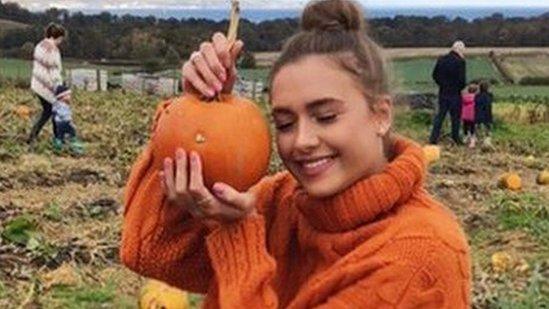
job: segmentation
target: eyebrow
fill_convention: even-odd
[[[336,103],[340,104],[344,103],[340,100],[335,98],[329,97],[324,97],[326,98],[322,98],[306,103],[306,109],[309,111],[317,109],[328,104]],[[288,114],[293,113],[289,108],[281,107],[275,107],[272,112],[273,116],[275,114]]]

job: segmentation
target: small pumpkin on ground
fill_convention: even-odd
[[[522,182],[521,178],[518,174],[511,172],[502,175],[499,179],[499,185],[500,187],[514,191],[519,191],[522,187]]]
[[[190,308],[190,305],[187,293],[178,289],[172,287],[162,282],[154,280],[149,280],[142,288],[139,303],[139,309],[185,309]]]
[[[497,252],[492,255],[491,258],[492,269],[497,273],[501,273],[505,272],[510,269],[513,265],[513,260],[512,256],[508,253],[503,251],[499,252]]]
[[[536,179],[537,184],[542,185],[548,185],[549,183],[549,170],[544,170],[540,172],[539,173]]]
[[[28,107],[24,105],[20,105],[16,107],[15,112],[19,118],[26,120],[30,119],[31,111],[32,110]]]
[[[440,160],[441,152],[441,150],[439,146],[433,145],[427,145],[423,147],[423,151],[427,164],[430,164]]]

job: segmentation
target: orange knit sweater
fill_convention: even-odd
[[[169,204],[161,194],[156,169],[149,169],[152,155],[149,145],[132,170],[127,189],[121,255],[123,263],[139,274],[161,280],[181,289],[207,294],[204,308],[466,308],[470,306],[471,267],[468,246],[463,232],[452,214],[428,195],[422,187],[425,167],[421,147],[400,138],[393,147],[397,157],[388,164],[383,172],[359,181],[343,192],[331,198],[318,200],[308,197],[288,171],[266,178],[253,188],[258,194],[258,217],[250,217],[233,224],[216,226],[213,230],[182,209]]]

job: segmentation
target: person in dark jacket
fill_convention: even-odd
[[[464,58],[465,44],[461,41],[456,41],[453,45],[451,51],[446,55],[440,57],[437,62],[432,74],[433,79],[439,87],[439,109],[437,115],[435,116],[431,135],[429,140],[431,144],[437,144],[439,140],[441,128],[447,113],[450,113],[452,125],[452,138],[458,145],[463,143],[460,137],[461,97],[461,92],[464,88],[466,84],[466,63]]]
[[[493,121],[492,113],[492,109],[493,95],[489,90],[489,84],[486,80],[479,83],[479,93],[475,97],[475,121],[479,129],[482,127],[485,131],[484,135],[483,146],[492,147],[491,138],[490,134]]]

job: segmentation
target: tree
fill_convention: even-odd
[[[247,69],[252,69],[256,67],[256,62],[255,57],[253,54],[253,53],[245,51],[241,57],[239,66],[242,68]]]
[[[25,59],[32,59],[33,57],[34,49],[35,45],[31,42],[27,42],[20,48],[20,52],[19,57]]]
[[[179,53],[175,49],[174,47],[170,45],[167,50],[166,57],[165,55],[165,60],[166,64],[173,65],[179,65],[179,64],[181,60]]]

